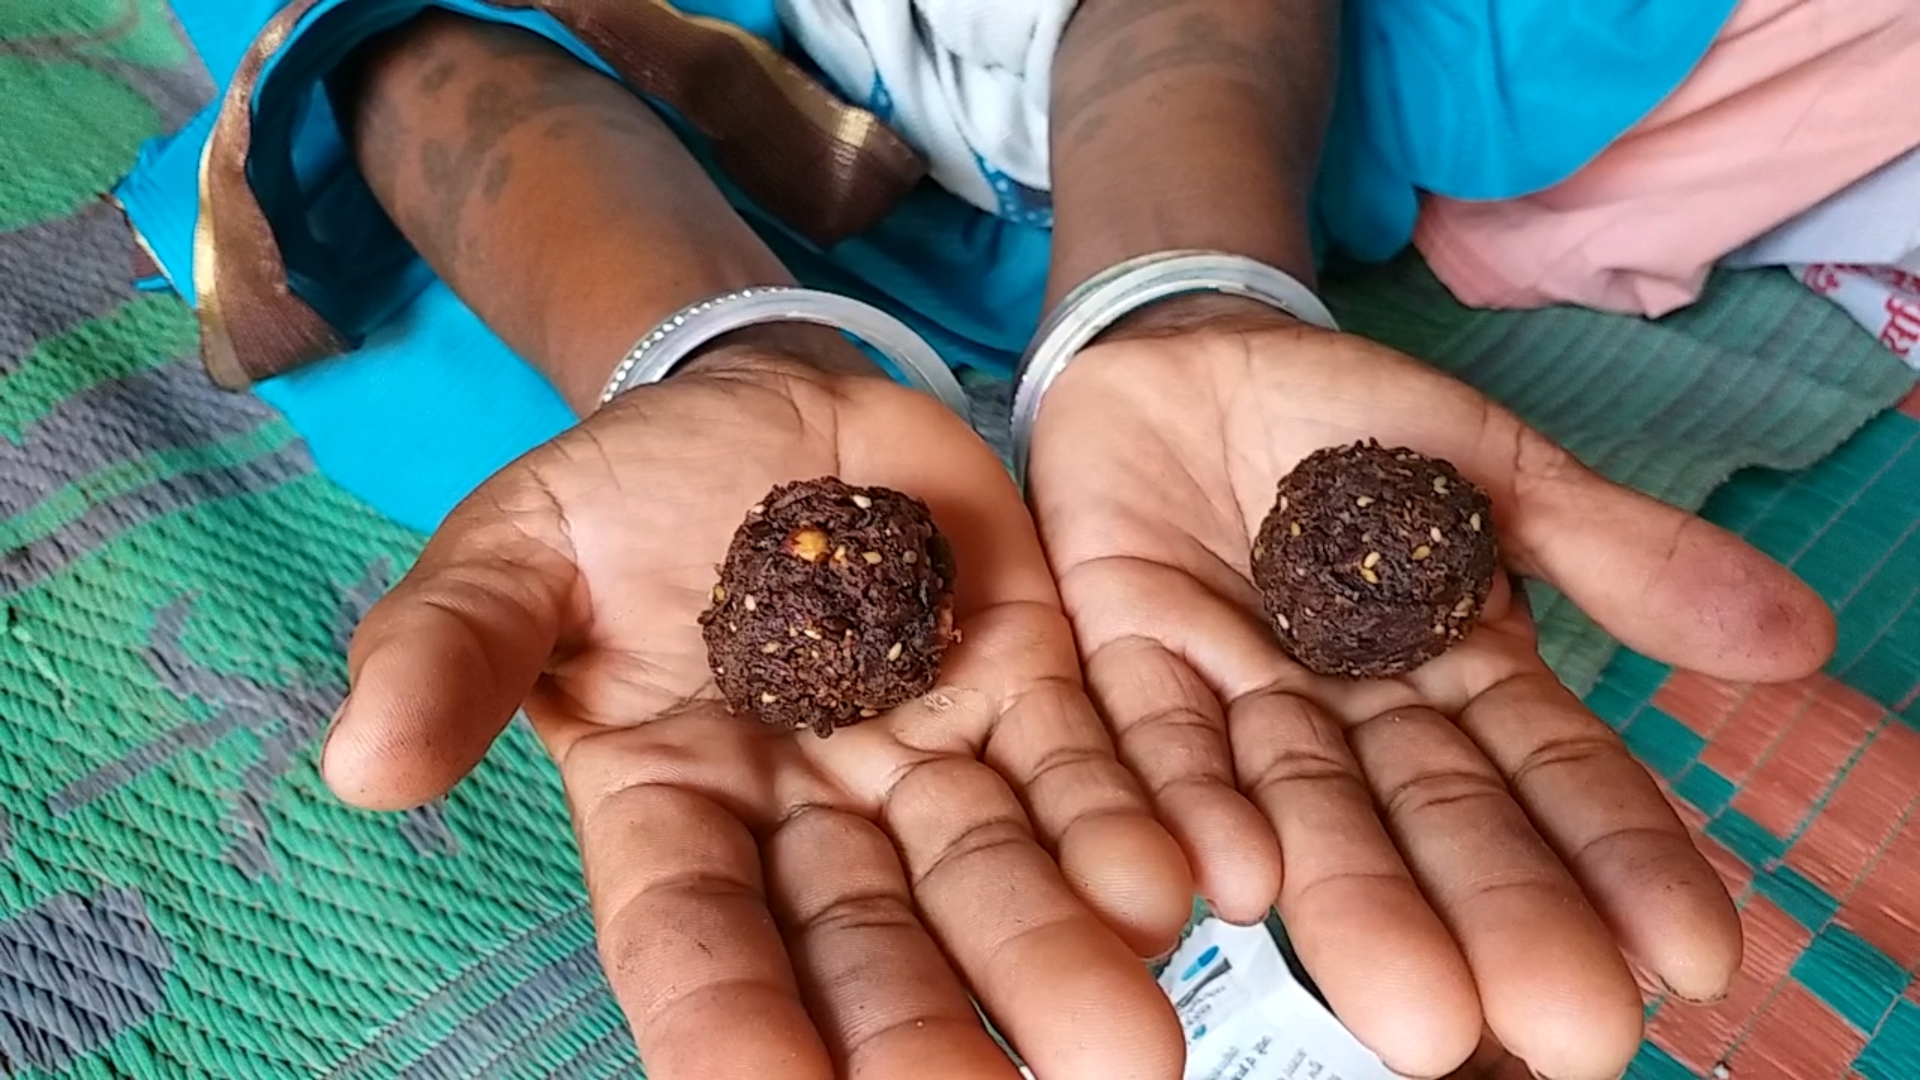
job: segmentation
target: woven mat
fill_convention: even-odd
[[[340,651],[359,613],[405,566],[419,543],[319,478],[295,432],[256,400],[213,392],[196,373],[192,319],[176,299],[131,288],[129,239],[98,196],[126,169],[141,138],[183,119],[206,88],[158,0],[13,0],[0,9],[0,493],[0,1076],[437,1077],[633,1075],[634,1053],[597,968],[568,824],[551,769],[519,728],[446,804],[395,818],[356,813],[330,800],[314,772],[314,736],[344,689]],[[1635,1076],[1705,1076],[1725,1058],[1737,1077],[1920,1076],[1920,881],[1920,826],[1908,827],[1920,742],[1920,555],[1912,501],[1920,486],[1920,419],[1884,415],[1808,472],[1745,472],[1714,494],[1708,511],[1794,564],[1841,605],[1844,643],[1830,674],[1795,687],[1748,690],[1674,674],[1612,648],[1561,606],[1547,607],[1547,638],[1561,673],[1579,684],[1606,668],[1590,698],[1673,790],[1744,902],[1752,961],[1737,993],[1712,1010],[1652,1003],[1652,1036]],[[1773,274],[1717,281],[1710,303],[1658,326],[1576,312],[1481,316],[1454,308],[1414,262],[1341,280],[1335,306],[1347,323],[1451,367],[1503,397],[1613,474],[1691,506],[1743,466],[1800,469],[1820,459],[1901,392],[1911,379],[1838,315]]]

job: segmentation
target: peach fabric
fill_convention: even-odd
[[[1478,203],[1430,197],[1423,208],[1414,241],[1440,278],[1464,304],[1490,308],[1530,308],[1561,302],[1657,317],[1693,302],[1714,262],[1920,145],[1920,3],[1915,0],[1744,0],[1694,73],[1666,102],[1585,168],[1553,188],[1519,199]]]

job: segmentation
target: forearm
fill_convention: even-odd
[[[1056,241],[1048,289],[1050,306],[1083,280],[1125,258],[1175,248],[1220,250],[1255,257],[1311,283],[1313,270],[1307,211],[1330,103],[1336,49],[1337,0],[1082,0],[1057,53],[1053,73],[1050,131]]]
[[[376,198],[424,259],[505,343],[544,372],[578,413],[589,412],[612,369],[636,339],[678,309],[699,300],[748,286],[791,283],[790,274],[733,210],[671,130],[642,100],[541,38],[517,30],[434,13],[408,24],[363,49],[347,82],[352,149]],[[835,363],[858,364],[841,343],[810,328],[782,327],[782,341],[805,341]]]

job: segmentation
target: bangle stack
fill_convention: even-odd
[[[1011,429],[1014,478],[1024,486],[1032,437],[1045,393],[1081,350],[1123,318],[1155,302],[1182,294],[1214,292],[1256,300],[1307,324],[1330,330],[1339,329],[1327,307],[1307,286],[1281,270],[1250,258],[1222,252],[1177,250],[1145,255],[1119,263],[1081,284],[1046,318],[1015,371]],[[901,321],[869,304],[836,294],[791,286],[759,286],[700,301],[673,314],[640,339],[617,365],[598,401],[602,407],[629,390],[662,381],[701,348],[732,331],[767,323],[800,322],[832,327],[868,345],[902,382],[933,395],[964,420],[971,420],[968,398],[955,376],[931,346]]]
[[[1142,256],[1119,263],[1081,284],[1048,316],[1016,370],[1012,419],[1013,462],[1015,479],[1024,486],[1032,436],[1044,395],[1078,353],[1121,319],[1154,302],[1182,294],[1218,292],[1262,302],[1302,322],[1333,331],[1339,329],[1327,307],[1306,285],[1276,268],[1248,257],[1209,251],[1169,251]]]
[[[802,322],[835,328],[865,343],[889,365],[898,379],[939,399],[964,420],[970,419],[969,401],[955,376],[932,347],[902,322],[870,304],[832,293],[789,286],[767,286],[744,289],[696,303],[673,314],[640,339],[618,364],[598,400],[602,407],[626,391],[661,381],[704,346],[729,333],[751,326],[782,322]]]

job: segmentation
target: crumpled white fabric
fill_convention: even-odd
[[[1915,149],[1754,241],[1725,259],[1725,265],[1737,267],[1824,264],[1889,266],[1920,274],[1920,149]]]
[[[1832,264],[1789,265],[1803,284],[1841,307],[1882,344],[1910,366],[1920,371],[1920,272],[1911,272],[1897,267]]]
[[[1731,255],[1723,262],[1734,267],[1785,265],[1807,286],[1837,304],[1886,347],[1911,366],[1920,370],[1920,151],[1914,150]]]
[[[1051,70],[1057,47],[1079,0],[777,0],[781,24],[846,98],[875,112],[929,160],[931,177],[948,191],[991,213],[1028,224],[1051,225],[1048,167],[1048,113]]]

